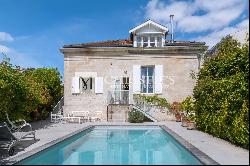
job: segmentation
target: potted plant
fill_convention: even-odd
[[[189,117],[188,119],[187,115],[188,116],[191,114],[195,114],[193,113],[194,111],[194,102],[192,97],[190,96],[186,97],[180,104],[180,110],[182,110],[182,125],[180,126],[187,127],[188,127],[188,123],[190,120],[190,118],[192,119],[192,117]]]
[[[173,102],[172,106],[171,104],[171,109],[175,114],[176,122],[181,122],[181,116],[179,108],[180,103],[178,102]]]
[[[188,118],[184,115],[182,118],[181,122],[182,122],[181,126],[184,127],[188,127]]]
[[[187,128],[188,130],[192,130],[195,129],[195,114],[194,113],[190,113],[189,115],[188,113],[187,120],[188,120],[187,123]]]

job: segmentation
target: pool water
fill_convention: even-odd
[[[165,131],[159,127],[96,127],[93,129],[89,129],[57,144],[30,157],[16,164],[35,165],[42,165],[51,164],[55,165],[74,164],[89,164],[87,165],[104,164],[106,165],[111,164],[123,165],[134,164],[148,164],[146,165],[161,164],[201,164],[199,160],[196,158]]]

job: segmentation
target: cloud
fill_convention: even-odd
[[[0,41],[12,41],[15,39],[8,33],[4,32],[0,32]]]
[[[241,22],[234,26],[226,27],[220,30],[212,32],[207,35],[203,36],[196,37],[198,38],[194,38],[191,40],[200,41],[206,42],[206,43],[210,48],[220,41],[222,38],[230,34],[231,35],[236,39],[242,43],[246,42],[245,41],[246,34],[249,30],[249,19],[246,19],[242,21]]]
[[[10,48],[9,48],[6,46],[0,44],[0,54],[3,53],[5,54],[10,52]]]
[[[176,23],[176,30],[178,31],[191,33],[196,32],[200,32],[211,31],[219,29],[229,25],[233,21],[239,17],[244,11],[247,1],[243,0],[208,0],[180,1],[173,1],[165,2],[158,0],[152,0],[145,6],[145,16],[147,19],[151,19],[155,20],[164,24],[169,24],[169,15],[174,13],[174,20]]]
[[[12,48],[7,47],[3,45],[0,45],[0,61],[1,61],[3,57],[2,53],[3,53],[9,58],[10,58],[11,63],[14,65],[25,67],[39,67],[43,66],[39,63],[39,61],[34,58],[33,57],[29,55],[18,51]]]

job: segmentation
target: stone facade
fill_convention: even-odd
[[[160,48],[145,48],[123,47],[111,47],[103,48],[105,47],[97,48],[62,48],[61,51],[64,55],[64,113],[66,114],[72,111],[88,111],[92,113],[95,111],[103,111],[103,120],[107,120],[107,107],[109,103],[108,98],[108,94],[114,91],[114,81],[116,78],[129,77],[129,103],[133,105],[133,65],[139,65],[143,66],[154,65],[163,65],[163,80],[162,93],[158,95],[165,98],[170,102],[177,101],[181,101],[189,95],[192,95],[192,92],[195,82],[190,76],[191,71],[197,72],[199,67],[198,54],[202,53],[207,47],[203,44],[201,45],[188,45],[182,46],[178,45],[174,46],[167,46]],[[72,94],[71,90],[72,86],[72,77],[86,73],[86,72],[93,73],[92,77],[103,77],[103,93],[97,94],[93,91],[79,94]]]

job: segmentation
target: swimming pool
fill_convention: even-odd
[[[136,126],[138,127],[120,126],[97,126],[86,130],[48,148],[15,164],[26,165],[42,165],[51,164],[55,165],[74,164],[89,165],[106,164],[119,165],[138,164],[154,165],[157,164],[188,164],[197,165],[202,163],[186,149],[181,145],[169,134],[161,128],[157,126]]]

